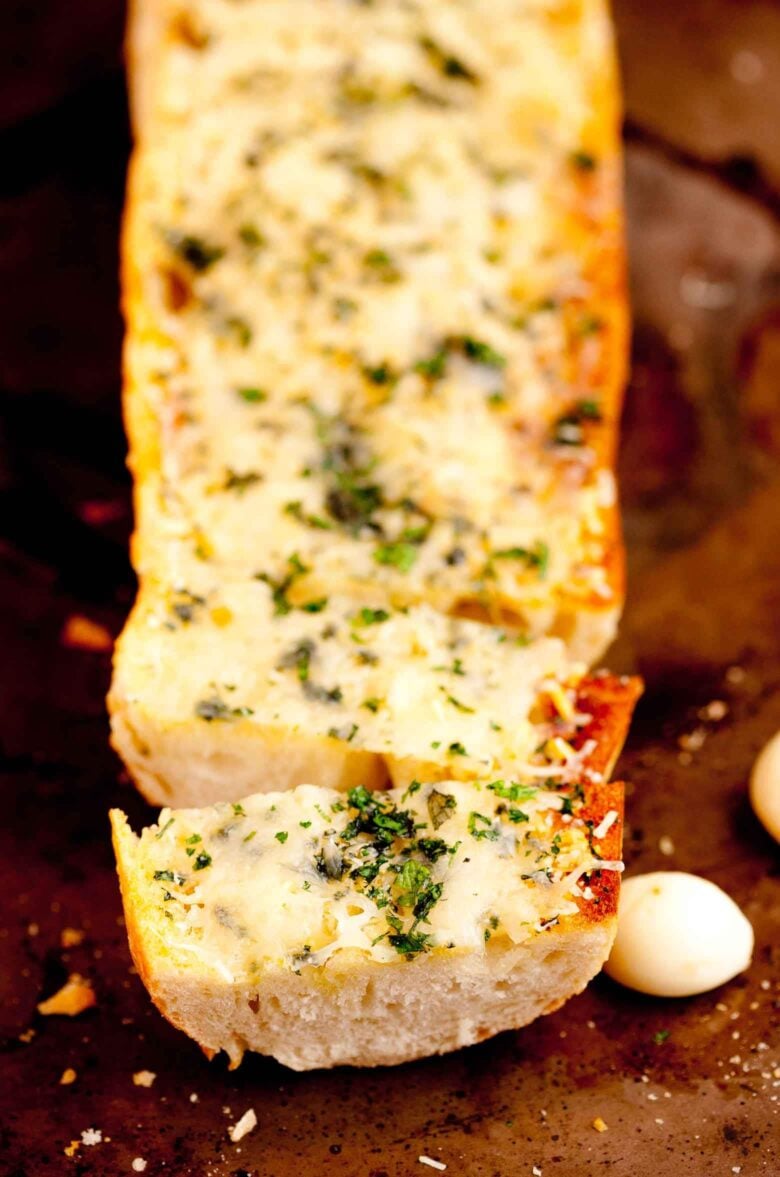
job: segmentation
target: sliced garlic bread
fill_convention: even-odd
[[[212,1055],[224,1049],[236,1067],[247,1049],[269,1054],[291,1068],[389,1064],[451,1050],[525,1023],[553,1009],[584,987],[606,959],[614,936],[621,846],[622,786],[603,783],[583,765],[580,778],[564,786],[552,781],[437,781],[373,794],[358,786],[346,795],[309,785],[197,810],[163,810],[157,824],[135,837],[120,810],[111,814],[129,938],[137,969],[160,1011]]]
[[[584,666],[572,663],[560,639],[543,638],[527,644],[510,630],[439,614],[427,605],[397,610],[377,599],[371,606],[340,596],[310,597],[300,586],[302,564],[294,557],[282,582],[260,573],[253,581],[207,589],[144,590],[120,643],[110,702],[114,743],[144,793],[153,803],[186,806],[240,798],[252,792],[283,789],[308,779],[329,787],[404,785],[415,776],[464,778],[532,772],[537,776],[564,771],[591,713],[581,702]],[[629,681],[621,687],[625,723],[636,689]]]
[[[575,656],[592,663],[611,639],[622,600],[621,554],[611,465],[624,365],[625,338],[616,88],[609,26],[602,0],[571,5],[560,0],[431,0],[427,4],[204,0],[188,4],[136,0],[131,61],[137,136],[125,228],[126,411],[138,505],[134,558],[142,580],[159,578],[172,543],[180,563],[206,561],[220,580],[244,582],[261,565],[281,568],[294,550],[309,570],[311,593],[342,591],[359,597],[379,586],[395,605],[417,602],[564,638]]]

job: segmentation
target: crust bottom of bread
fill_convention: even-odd
[[[185,974],[166,955],[164,945],[157,940],[136,875],[136,839],[122,814],[111,814],[129,939],[136,967],[156,1006],[171,1023],[197,1042],[209,1057],[225,1050],[234,1069],[248,1050],[274,1057],[285,1066],[298,1071],[346,1065],[364,1067],[391,1065],[452,1051],[484,1040],[502,1031],[521,1028],[539,1016],[552,1012],[587,985],[608,957],[616,930],[615,910],[596,923],[576,914],[520,945],[493,941],[480,952],[441,950],[416,959],[389,964],[366,960],[362,954],[345,950],[332,959],[327,968],[266,974],[258,983],[231,983],[195,969]]]

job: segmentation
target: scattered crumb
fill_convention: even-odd
[[[137,1072],[133,1073],[133,1081],[134,1085],[147,1088],[152,1086],[156,1079],[156,1073],[148,1070],[142,1070]]]
[[[73,1017],[96,1005],[96,997],[90,981],[77,974],[71,974],[64,986],[57,992],[37,1006],[38,1012],[44,1016],[55,1015],[61,1015]]]
[[[542,1177],[542,1169],[538,1166],[533,1166],[532,1171],[533,1177]]]
[[[237,1123],[228,1129],[228,1133],[230,1140],[234,1143],[238,1142],[255,1128],[257,1124],[257,1118],[254,1109],[250,1108],[244,1114]]]
[[[97,652],[109,651],[114,643],[109,631],[103,626],[82,615],[74,614],[67,619],[61,634],[61,643],[68,647]]]
[[[37,923],[32,922],[28,925],[27,930],[27,935],[32,938],[36,937],[39,933],[40,929]]]
[[[137,1157],[132,1160],[131,1167],[134,1172],[143,1172],[147,1167],[147,1161],[143,1158]]]
[[[81,1142],[78,1140],[72,1140],[69,1145],[64,1148],[64,1152],[66,1156],[73,1157],[80,1146]]]
[[[89,1128],[81,1132],[81,1143],[86,1146],[93,1146],[101,1143],[103,1139],[102,1132],[100,1129]]]
[[[67,927],[61,930],[60,939],[61,948],[66,949],[78,946],[82,943],[85,937],[85,932],[80,929]]]
[[[725,678],[729,685],[737,686],[743,683],[746,676],[746,672],[743,667],[736,665],[729,668],[726,673]]]
[[[21,1033],[18,1037],[19,1041],[26,1044],[30,1043],[36,1037],[36,1030],[31,1027]]]
[[[72,1067],[67,1067],[63,1072],[59,1080],[59,1085],[69,1085],[76,1081],[77,1073]]]
[[[608,1126],[601,1116],[597,1116],[594,1120],[592,1124],[593,1128],[598,1132],[602,1133],[608,1130]]]
[[[425,1155],[421,1155],[417,1158],[419,1163],[440,1171],[444,1171],[447,1167],[446,1163],[440,1161]]]
[[[707,737],[707,730],[701,727],[698,727],[689,733],[685,733],[678,738],[678,746],[684,751],[691,753],[698,751],[702,748]]]
[[[728,706],[726,702],[719,699],[715,699],[699,710],[699,716],[704,720],[712,722],[719,722],[723,720],[728,713]]]
[[[659,838],[658,847],[660,852],[666,856],[672,856],[675,852],[675,846],[672,838],[668,835],[664,835]]]
[[[190,1094],[189,1099],[191,1103],[197,1103],[199,1099],[199,1098],[198,1094],[194,1092]]]

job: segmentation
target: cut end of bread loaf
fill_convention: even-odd
[[[235,1067],[247,1049],[266,1054],[297,1070],[340,1065],[371,1066],[390,1064],[457,1049],[550,1012],[583,988],[606,960],[615,933],[623,786],[588,779],[582,784],[553,789],[505,781],[414,783],[409,789],[371,794],[358,787],[346,796],[313,785],[200,810],[164,810],[157,825],[136,838],[119,810],[111,815],[129,938],[137,969],[160,1011],[212,1055],[224,1049]]]
[[[549,762],[559,765],[576,754],[579,737],[590,721],[590,711],[580,704],[584,667],[574,662],[559,639],[520,640],[512,630],[439,614],[427,605],[396,609],[376,592],[365,605],[341,596],[290,599],[284,612],[277,610],[269,586],[256,580],[197,593],[170,588],[144,589],[116,649],[114,679],[109,699],[113,742],[147,798],[157,805],[194,806],[292,787],[305,779],[336,788],[402,786],[415,776],[466,779],[488,774],[518,776],[532,763],[536,772]],[[632,683],[616,683],[617,714],[627,717],[635,693]]]

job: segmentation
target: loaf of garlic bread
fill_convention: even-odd
[[[113,742],[143,794],[166,810],[138,839],[117,810],[111,815],[130,943],[139,972],[160,1010],[211,1053],[259,1050],[295,1068],[392,1063],[454,1049],[553,1010],[595,974],[612,945],[621,862],[622,786],[608,783],[639,690],[637,682],[588,672],[613,638],[623,598],[623,569],[613,462],[626,350],[617,88],[606,0],[132,0],[129,36],[131,102],[136,140],[124,228],[125,408],[137,516],[132,552],[140,593],[117,648],[109,703]]]
[[[592,664],[612,638],[622,599],[622,563],[612,462],[624,367],[625,325],[616,90],[609,25],[602,0],[428,0],[426,4],[343,0],[194,0],[137,0],[131,30],[131,73],[137,140],[130,181],[123,250],[127,331],[125,405],[136,490],[137,529],[132,554],[142,582],[161,577],[161,567],[174,558],[181,586],[206,562],[218,580],[243,582],[261,568],[282,578],[290,552],[300,555],[312,595],[339,590],[358,597],[380,588],[395,605],[416,603],[514,626],[529,636],[561,635],[575,657]]]

